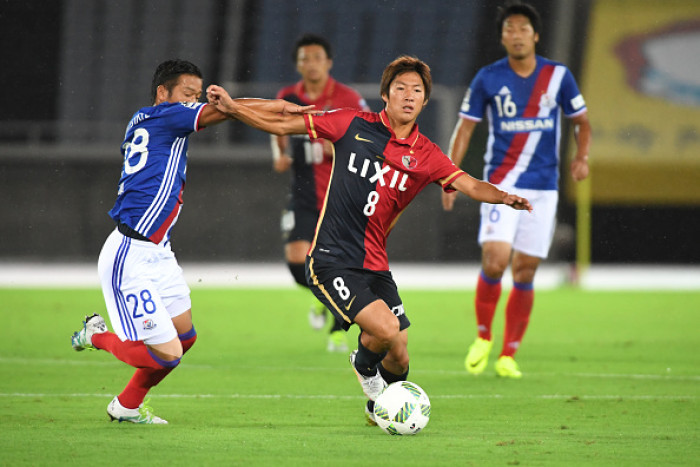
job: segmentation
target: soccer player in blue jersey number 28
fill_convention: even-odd
[[[323,138],[333,142],[335,159],[327,193],[314,239],[306,261],[306,276],[312,291],[342,322],[345,329],[355,322],[360,328],[358,348],[350,354],[351,364],[369,400],[365,408],[369,422],[373,422],[373,402],[388,383],[405,380],[408,374],[407,328],[410,324],[389,269],[385,240],[401,213],[418,193],[430,183],[438,183],[445,191],[458,190],[477,200],[506,205],[522,210],[532,209],[527,199],[507,193],[488,183],[473,178],[462,171],[434,144],[419,132],[416,120],[430,97],[432,83],[429,66],[414,57],[402,56],[388,65],[383,73],[379,91],[386,107],[379,113],[342,109],[319,114],[306,114],[302,116],[280,116],[239,106],[219,86],[210,86],[207,91],[209,101],[247,124],[275,134],[308,134],[311,139]]]
[[[495,364],[496,373],[501,377],[520,378],[522,374],[514,358],[526,330],[534,301],[533,279],[541,260],[547,256],[554,232],[558,195],[560,126],[560,110],[575,124],[577,151],[570,167],[573,180],[580,181],[587,177],[589,169],[587,161],[591,135],[585,102],[570,71],[564,65],[536,55],[535,46],[539,39],[540,19],[537,11],[528,4],[516,3],[499,10],[497,26],[506,57],[481,69],[470,84],[459,113],[460,118],[453,134],[449,154],[458,167],[465,156],[475,125],[487,114],[490,132],[485,157],[484,179],[503,189],[528,198],[535,209],[532,216],[486,204],[482,205],[479,239],[482,249],[482,269],[477,283],[475,303],[478,336],[469,349],[465,362],[466,369],[475,375],[484,372],[493,343],[491,324],[501,292],[501,278],[510,262],[514,283],[506,304],[504,341],[501,353]],[[455,197],[443,193],[443,207],[448,210],[452,209]]]
[[[154,75],[151,90],[153,105],[136,111],[128,124],[122,148],[123,164],[116,203],[109,213],[117,226],[106,240],[99,257],[98,268],[107,309],[114,332],[108,332],[104,319],[98,314],[86,317],[83,328],[71,337],[74,350],[102,349],[111,353],[118,359],[137,369],[123,391],[108,404],[107,412],[112,420],[151,424],[166,424],[165,420],[154,415],[144,401],[146,394],[178,365],[183,354],[191,348],[197,337],[192,321],[190,292],[170,245],[170,233],[179,215],[185,182],[188,141],[189,134],[230,118],[212,105],[198,102],[202,92],[202,74],[196,66],[187,61],[171,60],[159,65]],[[243,99],[238,104],[257,106],[272,112],[301,112],[304,108],[286,101]]]

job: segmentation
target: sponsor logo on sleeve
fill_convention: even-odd
[[[584,107],[585,106],[585,102],[583,96],[580,94],[572,99],[571,100],[571,104],[574,110],[578,110]]]
[[[460,111],[466,113],[469,111],[470,107],[470,103],[469,103],[471,92],[471,88],[468,88],[462,102],[460,109]]]

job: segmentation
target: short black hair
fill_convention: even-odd
[[[199,68],[189,61],[178,59],[173,59],[161,63],[157,67],[152,80],[151,95],[152,103],[156,100],[158,86],[163,85],[171,93],[180,76],[185,74],[192,75],[202,78],[202,74]]]
[[[531,5],[517,1],[511,1],[506,4],[504,8],[499,6],[496,19],[496,24],[499,40],[501,39],[503,24],[508,17],[515,15],[522,15],[527,17],[535,33],[539,34],[541,30],[541,19],[539,14],[535,8]]]
[[[425,103],[429,100],[432,88],[432,78],[430,68],[426,63],[416,57],[406,55],[402,55],[397,58],[386,66],[382,75],[380,87],[380,96],[389,96],[391,84],[398,75],[408,72],[416,72],[421,77],[424,87]]]
[[[298,51],[300,47],[311,45],[319,45],[324,48],[328,59],[332,59],[332,48],[329,42],[323,37],[315,34],[307,33],[299,37],[296,42],[293,50],[292,59],[296,63],[297,59]]]

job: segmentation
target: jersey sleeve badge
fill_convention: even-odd
[[[470,107],[470,103],[469,103],[471,92],[471,88],[468,88],[462,102],[460,109],[461,112],[466,113],[469,111]]]
[[[573,109],[576,111],[579,110],[585,106],[585,102],[583,96],[580,94],[570,100]]]

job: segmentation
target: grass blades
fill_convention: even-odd
[[[476,378],[462,368],[467,347],[475,337],[472,292],[406,290],[401,296],[413,324],[409,331],[410,379],[424,388],[432,400],[431,420],[425,431],[414,437],[392,437],[364,424],[362,393],[345,355],[325,352],[327,333],[310,330],[306,316],[312,297],[297,289],[241,290],[194,289],[192,296],[198,341],[179,367],[149,394],[154,412],[171,423],[165,427],[109,423],[105,407],[129,380],[133,370],[103,351],[74,353],[68,340],[86,314],[104,310],[100,290],[0,289],[0,315],[3,327],[0,352],[0,465],[58,465],[96,463],[111,465],[370,465],[696,465],[700,456],[700,358],[697,351],[700,322],[700,292],[589,292],[565,288],[537,293],[529,330],[517,358],[525,377],[521,381],[497,379],[492,368],[502,343],[504,294],[494,323],[495,343],[487,371]],[[358,331],[349,331],[349,345],[353,349]]]

